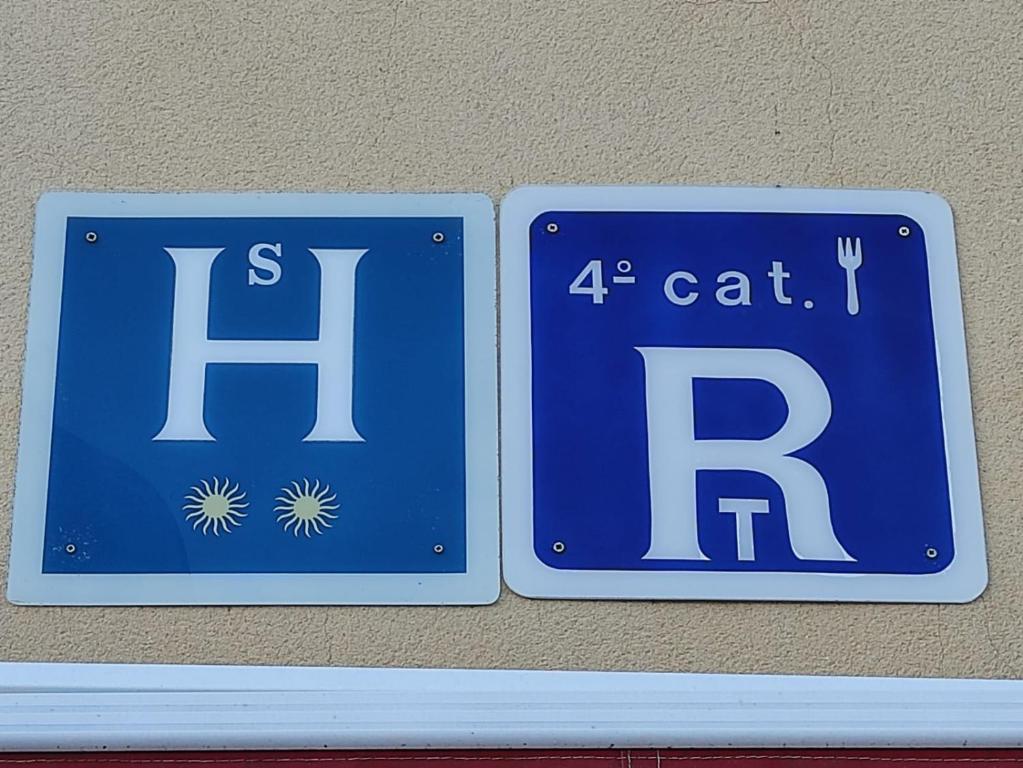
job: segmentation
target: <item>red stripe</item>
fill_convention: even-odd
[[[896,768],[1022,768],[1023,750],[1012,750],[807,750],[768,751],[750,750],[618,750],[588,751],[573,750],[459,751],[348,752],[326,751],[278,752],[180,752],[60,754],[46,753],[10,753],[0,755],[0,766],[58,766],[62,768],[89,768],[139,766],[151,768],[241,768],[357,768],[360,764],[377,768],[470,768],[474,765],[496,768],[536,768],[547,765],[565,768],[758,768]]]

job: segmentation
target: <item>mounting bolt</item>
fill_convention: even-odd
[[[925,551],[925,556],[929,559],[935,559],[938,557],[939,553],[937,549],[933,547],[928,547]]]
[[[552,550],[557,554],[561,554],[565,552],[566,548],[565,544],[560,541],[555,541],[552,546]]]
[[[432,236],[433,242],[438,244],[443,243],[445,239],[445,235],[441,232],[435,232]]]
[[[558,224],[554,222],[551,222],[546,225],[546,231],[551,234],[556,234],[559,230]]]
[[[905,225],[903,225],[898,228],[898,232],[899,236],[904,238],[909,237],[911,233],[911,228]]]
[[[72,555],[77,551],[76,544],[70,543],[65,546],[65,551],[67,554]]]
[[[439,555],[444,553],[445,549],[443,545],[438,543],[439,544],[434,545],[433,549],[434,553]]]
[[[87,243],[91,244],[95,244],[98,240],[98,235],[95,231],[90,231],[85,234],[84,238]]]

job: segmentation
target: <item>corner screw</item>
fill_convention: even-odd
[[[565,552],[566,548],[565,544],[560,541],[555,541],[552,546],[552,550],[557,554],[561,554]]]
[[[938,557],[939,553],[937,549],[933,547],[928,547],[925,551],[925,556],[929,559],[935,559]]]
[[[434,553],[440,555],[446,550],[442,544],[436,544],[433,548]]]
[[[76,544],[70,543],[65,546],[65,551],[67,554],[72,555],[77,551]]]
[[[556,234],[559,230],[558,224],[554,222],[551,222],[546,225],[546,231],[551,234]]]
[[[899,236],[904,238],[910,236],[911,232],[910,228],[905,225],[898,227],[898,232]]]
[[[98,240],[98,235],[95,231],[90,231],[85,234],[84,238],[87,243],[91,244],[95,244]]]
[[[436,232],[432,235],[432,239],[434,243],[443,243],[445,239],[445,235],[441,232]]]

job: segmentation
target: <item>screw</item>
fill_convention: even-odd
[[[559,230],[558,224],[554,222],[551,222],[546,225],[546,231],[552,234],[556,234]]]
[[[70,543],[65,546],[65,550],[67,554],[72,555],[76,553],[76,547],[74,543]]]
[[[98,240],[98,235],[95,231],[90,231],[85,234],[85,241],[90,244],[95,244]]]
[[[911,231],[909,227],[905,225],[898,227],[898,233],[900,237],[909,237]]]
[[[937,549],[933,547],[928,547],[925,551],[925,556],[929,559],[935,559],[938,557],[939,553]]]
[[[436,232],[432,235],[432,239],[434,243],[443,243],[445,239],[445,235],[441,232]]]
[[[565,544],[561,541],[557,541],[552,544],[552,549],[555,553],[560,554],[564,552],[566,548]]]
[[[442,554],[445,550],[444,546],[441,544],[438,544],[434,545],[433,550],[438,555]]]

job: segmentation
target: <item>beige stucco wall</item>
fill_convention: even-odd
[[[929,188],[945,194],[956,214],[992,582],[982,600],[965,607],[530,602],[509,594],[487,608],[21,608],[0,604],[0,659],[457,666],[988,676],[1023,676],[1023,527],[1021,523],[1023,267],[1023,3],[1018,0],[722,0],[398,1],[0,0],[0,562],[6,571],[34,205],[43,189],[193,190],[472,190],[499,197],[521,183],[706,183]]]

